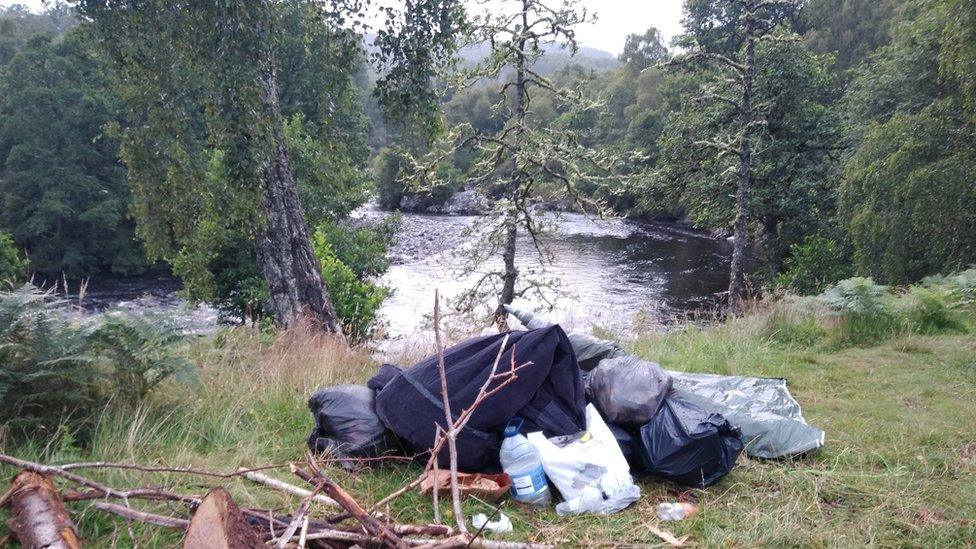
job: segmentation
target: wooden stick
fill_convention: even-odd
[[[45,475],[52,476],[58,476],[79,484],[99,491],[106,495],[119,498],[125,498],[124,493],[97,482],[64,470],[56,466],[50,466],[19,459],[5,454],[0,454],[0,462]]]
[[[304,521],[305,526],[307,529],[307,517],[313,494],[311,494],[303,499],[298,509],[289,524],[284,531],[277,544],[277,549],[284,549]]]
[[[81,544],[77,529],[71,520],[56,488],[49,478],[35,471],[23,470],[15,476],[10,490],[5,498],[9,501],[11,509],[11,518],[7,521],[7,526],[25,548],[80,549]]]
[[[188,528],[190,521],[186,519],[165,516],[136,510],[132,508],[104,501],[94,501],[91,506],[103,511],[136,521],[173,529],[184,530]]]
[[[76,469],[93,468],[104,468],[130,470],[153,473],[172,473],[205,476],[220,478],[231,478],[244,475],[249,472],[276,469],[287,468],[289,464],[274,464],[251,468],[240,468],[234,472],[225,473],[187,467],[144,466],[136,464],[98,461],[99,462],[84,462],[55,465],[65,471]]]
[[[361,523],[366,531],[380,541],[396,549],[404,549],[409,546],[401,540],[398,535],[374,517],[370,515],[345,491],[319,468],[312,453],[308,451],[307,456],[308,465],[313,472],[312,476],[292,465],[293,472],[301,478],[311,483],[318,488],[323,490],[340,504],[350,515]]]
[[[455,422],[451,409],[446,372],[443,344],[440,329],[440,307],[439,290],[435,289],[434,320],[434,329],[438,358],[438,369],[440,381],[441,395],[445,417],[445,425],[449,455],[449,467],[452,504],[458,530],[462,534],[468,533],[461,503],[457,461],[458,461],[456,439],[457,432],[454,428]],[[437,489],[435,486],[434,493],[434,503],[438,502]],[[438,461],[438,457],[435,453],[432,457],[435,465]]]
[[[254,482],[259,483],[283,492],[305,498],[313,494],[312,491],[281,481],[269,476],[259,473],[242,469],[241,473],[243,477]],[[327,506],[339,508],[340,506],[336,501],[322,494],[314,494],[313,501]]]

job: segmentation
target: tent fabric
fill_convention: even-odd
[[[516,379],[479,406],[457,440],[459,468],[466,472],[495,471],[499,466],[498,459],[502,432],[506,423],[515,416],[523,417],[525,432],[541,431],[548,437],[570,435],[586,429],[585,395],[578,365],[567,335],[557,325],[541,329],[509,332],[498,371],[508,368],[513,358],[516,365],[532,363],[518,371]],[[445,426],[440,391],[440,380],[437,357],[433,356],[399,373],[386,367],[370,380],[370,387],[381,388],[376,398],[376,413],[390,429],[421,453],[434,445],[435,425]],[[452,411],[456,416],[472,405],[481,387],[488,377],[506,334],[495,334],[469,340],[445,350],[444,359]],[[448,454],[445,448],[439,455],[439,461],[447,467]]]
[[[756,458],[771,459],[802,455],[817,450],[823,446],[825,435],[823,431],[807,424],[802,415],[801,407],[789,391],[785,379],[727,376],[667,371],[672,376],[675,392],[682,398],[721,414],[740,429],[747,454]]]
[[[746,452],[750,457],[768,459],[796,456],[815,451],[824,446],[824,431],[808,425],[804,419],[799,405],[790,393],[785,379],[696,374],[673,371],[666,371],[673,378],[673,386],[679,396],[711,411],[722,414],[741,430]],[[627,355],[620,347],[612,342],[581,334],[571,334],[569,338],[577,353],[585,353],[589,360],[598,360]],[[507,306],[506,310],[526,326],[539,327],[546,325],[545,321],[530,313]]]
[[[672,393],[652,420],[640,428],[639,452],[644,461],[647,472],[670,479],[687,486],[703,488],[713,485],[720,480],[734,468],[736,460],[743,447],[739,431],[723,416],[709,411]]]

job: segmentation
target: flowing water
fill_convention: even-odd
[[[518,267],[523,275],[544,268],[544,277],[559,284],[559,292],[544,292],[556,307],[547,312],[538,298],[519,299],[516,304],[526,308],[541,309],[545,316],[571,330],[589,330],[596,326],[624,336],[637,330],[656,330],[690,315],[709,310],[727,285],[730,244],[671,224],[639,222],[621,219],[599,220],[576,214],[560,214],[553,232],[543,238],[554,259],[552,264],[541,264],[530,238],[521,234],[518,243]],[[467,259],[463,249],[476,244],[469,233],[478,217],[405,214],[395,247],[390,251],[392,265],[381,281],[395,291],[380,309],[387,336],[394,340],[410,338],[427,330],[435,288],[447,299],[460,295],[479,275],[459,276],[457,267]],[[133,279],[93,280],[82,303],[89,310],[121,309],[132,312],[161,312],[177,319],[187,333],[204,333],[217,328],[217,312],[205,306],[190,306],[177,296],[179,281],[159,273]],[[367,221],[387,214],[367,208],[360,213]],[[498,268],[497,260],[482,270]]]
[[[542,238],[554,258],[551,264],[541,261],[528,235],[519,236],[517,262],[520,274],[545,269],[542,276],[556,282],[560,290],[544,292],[555,305],[545,316],[571,330],[587,330],[598,327],[623,335],[642,329],[657,329],[676,320],[708,310],[717,302],[717,294],[727,289],[730,247],[728,242],[669,224],[638,222],[620,219],[599,220],[578,214],[559,214],[550,235]],[[382,281],[396,292],[383,306],[382,313],[392,336],[410,335],[424,328],[423,318],[431,312],[435,287],[446,298],[455,297],[469,287],[486,271],[500,268],[497,260],[476,273],[461,277],[456,266],[464,264],[466,253],[463,248],[472,244],[468,229],[479,220],[475,217],[405,214],[397,245],[391,252],[392,266]],[[546,307],[540,298],[527,297],[516,301],[517,306],[537,309]]]

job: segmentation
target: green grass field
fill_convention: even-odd
[[[681,496],[698,499],[702,512],[687,521],[659,525],[695,546],[724,547],[972,546],[976,541],[976,339],[971,328],[942,336],[900,335],[871,346],[845,348],[825,342],[782,336],[776,314],[755,314],[739,321],[663,335],[650,335],[628,344],[635,353],[675,370],[786,377],[809,422],[827,431],[826,446],[820,453],[794,461],[754,461],[741,456],[739,466],[717,486],[683,493],[677,486],[654,479],[641,479],[642,499],[633,507],[613,516],[558,517],[554,512],[531,512],[504,505],[517,530],[501,539],[547,542],[565,546],[619,546],[661,543],[646,527],[657,522],[655,505]],[[287,333],[272,343],[240,330],[195,343],[191,354],[199,365],[199,382],[193,386],[168,385],[135,410],[104,412],[89,449],[80,451],[70,436],[48,437],[45,443],[7,447],[6,452],[25,458],[56,463],[84,460],[126,461],[150,465],[191,466],[222,471],[302,459],[311,420],[305,401],[314,388],[344,382],[363,382],[376,367],[367,352],[344,349],[324,338]],[[117,487],[162,486],[199,495],[218,484],[227,486],[242,506],[269,506],[288,512],[300,501],[242,480],[90,469],[89,475]],[[373,503],[419,474],[417,466],[397,464],[349,475],[336,471],[336,479],[363,503]],[[69,505],[90,546],[132,546],[125,523],[77,502]],[[387,512],[400,521],[415,523],[433,520],[429,498],[411,492],[393,503]],[[178,544],[178,533],[136,524],[135,533],[142,548]],[[141,508],[172,514],[186,513],[176,506],[133,503]],[[464,506],[467,513],[491,510],[487,504],[469,499]],[[286,467],[270,473],[290,481]],[[3,478],[10,478],[15,470],[3,467]],[[329,514],[328,509],[313,509],[313,514]]]

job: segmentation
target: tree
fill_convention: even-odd
[[[59,36],[65,33],[75,26],[75,19],[69,6],[62,2],[45,3],[45,10],[40,13],[32,12],[26,5],[18,4],[0,8],[0,69],[6,66],[18,51],[22,50],[33,36],[44,34],[55,36]]]
[[[93,22],[96,33],[113,58],[118,82],[129,109],[123,149],[136,195],[135,212],[151,254],[169,258],[176,264],[206,265],[207,253],[193,249],[211,239],[214,225],[247,230],[267,287],[277,324],[286,326],[307,315],[324,330],[338,331],[339,324],[310,242],[287,143],[278,72],[282,2],[255,0],[244,2],[192,2],[79,0],[82,13]],[[455,28],[457,9],[454,2],[429,0],[409,4],[402,28],[381,33],[380,38],[390,73],[381,85],[381,97],[404,113],[431,96],[427,64],[436,62]],[[307,3],[336,27],[359,14],[359,2]],[[206,177],[212,166],[227,177]],[[214,144],[215,150],[208,152],[205,143]],[[415,42],[422,33],[428,42]]]
[[[650,27],[643,35],[631,34],[626,37],[624,48],[618,59],[632,69],[638,71],[646,69],[667,60],[668,50],[664,45],[660,33],[656,27]]]
[[[732,158],[734,162],[728,173],[734,170],[736,183],[733,228],[733,247],[728,295],[728,309],[733,314],[741,314],[746,262],[750,195],[754,177],[753,152],[753,139],[758,128],[765,124],[760,106],[755,104],[754,89],[757,70],[756,51],[759,41],[772,38],[775,27],[797,7],[793,1],[761,0],[689,0],[685,7],[685,24],[687,33],[682,41],[692,50],[669,61],[669,65],[708,64],[727,76],[732,84],[731,89],[722,91],[718,85],[707,86],[697,98],[704,103],[729,105],[735,116],[735,134],[728,139],[717,138],[697,140],[694,145],[711,149],[719,156]]]
[[[965,2],[939,1],[930,3],[916,18],[899,25],[894,42],[876,53],[855,75],[846,98],[847,137],[852,153],[845,166],[839,196],[839,215],[852,240],[855,265],[859,272],[889,283],[908,283],[932,274],[961,269],[976,260],[976,213],[976,135],[972,113],[976,93],[965,71],[972,66],[972,33],[965,21],[972,21],[972,11],[967,12]]]
[[[840,76],[846,78],[848,72],[867,59],[872,52],[890,42],[892,26],[898,21],[905,4],[905,0],[812,0],[806,3],[802,12],[802,27],[801,32],[804,41],[817,53],[834,55],[835,67]]]
[[[84,34],[77,30],[56,41],[47,35],[36,35],[10,63],[0,79],[0,223],[10,231],[16,242],[30,257],[32,270],[56,280],[63,274],[72,277],[86,277],[102,272],[133,274],[145,269],[144,251],[134,236],[132,222],[126,217],[130,193],[125,177],[125,170],[118,157],[118,140],[112,137],[106,127],[117,122],[118,99],[112,91],[102,62],[87,52]]]
[[[457,79],[462,84],[485,79],[497,82],[497,99],[492,109],[500,114],[504,124],[499,127],[490,124],[477,128],[469,124],[458,125],[447,140],[450,145],[436,151],[437,160],[451,157],[458,149],[472,148],[476,159],[468,171],[466,183],[488,188],[489,193],[499,196],[494,214],[487,217],[495,222],[483,232],[484,238],[474,248],[466,266],[467,273],[480,272],[479,282],[462,298],[460,308],[470,310],[490,292],[497,296],[494,317],[501,330],[508,326],[505,305],[533,290],[540,299],[547,300],[538,281],[526,280],[523,287],[516,286],[520,274],[516,266],[517,236],[521,229],[529,236],[544,262],[552,259],[539,241],[541,228],[530,207],[542,184],[558,185],[580,208],[585,206],[577,188],[580,182],[605,177],[606,159],[587,150],[570,124],[542,125],[534,108],[548,98],[564,122],[591,106],[578,90],[563,89],[533,69],[547,45],[558,44],[573,53],[577,48],[573,27],[587,20],[585,12],[578,11],[574,2],[566,2],[556,9],[536,0],[518,0],[504,4],[513,8],[484,14],[473,22],[472,41],[491,45],[491,54],[485,62]],[[418,177],[440,184],[433,169],[419,171]],[[502,268],[478,271],[490,260],[500,256]]]

